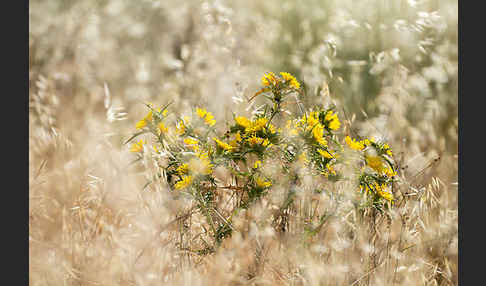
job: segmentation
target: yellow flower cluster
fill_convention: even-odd
[[[143,151],[143,147],[145,143],[143,140],[139,140],[137,143],[133,143],[131,146],[131,147],[130,151],[133,152],[141,152]]]
[[[207,125],[211,126],[215,125],[216,121],[215,119],[214,121],[214,117],[211,112],[208,112],[207,110],[199,108],[197,108],[196,111],[199,117],[203,119]]]
[[[271,181],[268,181],[260,177],[256,177],[256,180],[255,180],[258,187],[265,188],[267,188],[271,186],[272,185]]]
[[[250,145],[261,145],[265,147],[268,147],[266,146],[271,145],[268,139],[267,138],[263,139],[264,138],[256,137],[254,134],[253,136],[248,138],[247,141],[248,143],[249,141]]]
[[[277,131],[274,125],[268,123],[268,118],[265,117],[257,118],[253,121],[243,116],[238,116],[234,119],[238,128],[244,128],[243,134],[240,133],[241,129],[235,134],[235,139],[230,142],[230,146],[236,147],[238,143],[243,141],[248,142],[251,146],[256,145],[260,145],[266,147],[272,146],[268,138],[262,138],[260,136],[266,137],[270,134],[275,134]],[[224,147],[221,145],[222,149]]]
[[[183,135],[187,127],[186,124],[188,124],[190,122],[190,118],[188,116],[184,116],[183,119],[179,120],[179,121],[176,125],[176,133],[179,135]]]
[[[377,194],[382,198],[388,201],[393,203],[394,198],[392,193],[387,189],[387,185],[385,184],[381,184],[381,185],[375,182],[374,182],[370,184],[361,184],[360,186],[360,190],[368,194],[376,193]]]
[[[141,129],[148,125],[146,124],[151,121],[153,116],[152,113],[152,111],[149,111],[147,115],[141,120],[137,122],[136,127],[136,129]]]
[[[261,81],[263,86],[277,85],[278,79],[274,73],[273,72],[269,72],[269,73],[263,75]]]
[[[153,114],[152,110],[150,110],[143,119],[142,119],[136,123],[136,129],[142,129],[147,126],[147,124],[153,120]],[[162,113],[163,116],[165,117],[167,114],[168,110],[166,108]],[[152,103],[148,103],[146,104],[152,108],[153,108],[153,104]],[[163,109],[161,108],[157,108],[156,111],[159,112]]]
[[[367,165],[380,174],[383,174],[388,176],[389,177],[393,177],[397,175],[396,171],[393,170],[393,169],[386,165],[383,158],[379,156],[373,156],[369,155],[365,157]]]
[[[355,139],[352,139],[348,136],[346,136],[345,141],[350,148],[356,150],[360,151],[364,149],[366,145],[364,140],[360,141],[356,141]]]
[[[255,162],[253,166],[254,169],[256,169],[260,167],[261,167],[262,163],[260,160],[259,160],[255,161]]]
[[[167,110],[156,109],[149,105],[150,111],[136,124],[136,128],[145,130],[134,136],[150,131],[155,137],[156,146],[148,146],[159,154],[157,147],[163,146],[164,154],[170,154],[164,168],[168,178],[175,189],[180,190],[188,188],[195,192],[204,192],[209,188],[220,188],[220,182],[213,174],[216,167],[225,168],[233,174],[236,178],[230,187],[223,187],[231,191],[237,189],[247,193],[248,198],[253,200],[265,194],[266,189],[272,187],[278,168],[262,168],[264,160],[267,166],[282,163],[285,171],[301,177],[292,164],[303,162],[307,172],[324,175],[330,181],[347,180],[346,173],[341,174],[342,166],[339,157],[348,155],[343,150],[341,134],[335,132],[341,125],[338,114],[333,107],[325,109],[319,107],[310,109],[301,116],[292,115],[285,125],[286,135],[282,136],[282,129],[269,123],[280,124],[283,117],[282,108],[287,102],[285,96],[300,89],[300,83],[290,73],[282,72],[277,75],[270,72],[262,76],[262,87],[257,95],[264,92],[272,104],[265,106],[264,113],[253,117],[235,116],[233,125],[229,125],[225,133],[220,133],[212,127],[217,123],[212,113],[203,108],[196,107],[191,115],[176,119],[169,125],[161,116],[166,116]],[[344,142],[352,149],[364,152],[355,152],[366,164],[361,169],[357,185],[362,191],[373,194],[372,200],[388,201],[393,203],[394,198],[390,191],[395,175],[391,147],[381,142],[376,142],[372,139],[357,140],[346,136]],[[146,142],[141,140],[131,145],[130,152],[144,152]],[[241,171],[242,166],[246,166],[249,170]],[[160,159],[161,155],[155,155],[155,159]],[[203,198],[209,202],[214,198]],[[272,146],[272,152],[267,151]]]
[[[191,158],[188,163],[184,163],[180,165],[176,168],[177,174],[182,178],[175,185],[175,189],[180,189],[185,188],[191,184],[193,180],[193,175],[210,175],[213,171],[213,165],[210,160],[208,152],[198,152],[195,157]]]
[[[236,117],[235,118],[235,122],[239,125],[245,128],[251,127],[250,126],[252,123],[249,119],[243,116],[238,116]]]
[[[326,170],[321,172],[321,174],[322,174],[327,177],[330,175],[336,176],[336,172],[333,166],[328,163],[327,165],[326,163]]]
[[[167,133],[168,132],[168,128],[165,126],[163,122],[160,122],[158,126],[159,135],[163,133]]]
[[[391,149],[389,145],[385,143],[383,146],[383,149],[388,156],[393,156]]]
[[[249,122],[251,123],[247,126],[242,126],[245,127],[245,131],[246,133],[250,133],[257,132],[264,129],[268,121],[268,119],[264,117],[263,117]],[[271,133],[275,133],[275,130],[273,126],[272,125],[273,132]]]
[[[333,111],[331,110],[329,111],[328,111],[325,117],[325,120],[328,125],[329,129],[333,130],[337,130],[339,129],[341,124],[337,115],[337,113],[333,113]]]
[[[182,176],[182,179],[176,183],[174,187],[179,190],[179,189],[183,189],[191,185],[193,180],[192,176]]]
[[[193,158],[189,161],[188,168],[189,172],[196,174],[201,174],[208,175],[212,173],[213,171],[213,166],[210,161],[207,157],[199,156],[200,157]]]
[[[320,154],[325,158],[330,159],[334,158],[333,154],[329,151],[321,149],[319,149],[317,150],[319,154]]]
[[[197,139],[193,139],[193,138],[188,137],[183,140],[185,144],[190,146],[194,151],[198,151],[199,150],[199,146],[198,145],[199,141]]]
[[[281,72],[280,74],[285,81],[290,83],[291,86],[297,89],[301,88],[300,87],[300,83],[296,80],[296,78],[289,73],[285,72]]]
[[[263,75],[261,81],[263,86],[267,87],[271,86],[275,86],[280,82],[282,81],[281,79],[276,76],[273,72],[270,72]],[[292,88],[298,89],[300,88],[300,84],[296,79],[296,78],[289,73],[287,72],[281,72],[280,74],[284,82],[289,84]]]
[[[309,114],[310,115],[304,114],[298,123],[299,125],[303,127],[305,131],[311,131],[313,137],[317,143],[323,146],[327,146],[327,141],[324,137],[324,127],[319,121],[319,113],[314,111]]]
[[[239,131],[233,136],[235,137],[231,142],[230,140],[230,144],[232,147],[236,147],[238,145],[236,144],[242,141],[242,139],[240,133],[240,131]]]
[[[219,147],[223,149],[228,151],[232,151],[234,148],[234,147],[226,143],[221,141],[218,138],[214,137],[213,136],[213,140],[216,142]]]
[[[189,170],[188,165],[189,164],[185,163],[181,165],[176,169],[176,170],[178,174],[182,176],[182,175],[187,174]]]

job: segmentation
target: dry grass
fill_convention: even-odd
[[[457,4],[450,1],[434,9],[434,1],[399,1],[408,7],[407,17],[394,10],[384,21],[375,18],[371,8],[353,8],[345,1],[326,5],[309,1],[309,8],[295,8],[293,2],[280,6],[280,1],[250,1],[231,3],[224,1],[142,1],[138,3],[115,1],[34,1],[30,2],[29,223],[29,285],[454,285],[458,285],[457,206],[457,22]],[[155,166],[150,159],[132,165],[133,157],[123,143],[133,132],[135,123],[145,112],[142,102],[154,102],[157,106],[173,100],[173,109],[179,114],[187,113],[191,107],[204,103],[220,122],[231,117],[231,112],[248,113],[246,102],[235,99],[251,96],[262,73],[270,69],[285,70],[301,75],[308,84],[309,101],[322,101],[326,96],[322,83],[329,83],[330,97],[347,111],[346,116],[358,133],[368,136],[386,135],[400,165],[400,183],[393,188],[399,202],[387,213],[359,209],[349,197],[352,188],[345,183],[328,185],[330,191],[317,194],[312,191],[312,178],[298,189],[293,203],[285,209],[280,208],[292,186],[272,189],[269,195],[233,219],[233,233],[214,253],[202,254],[195,251],[207,245],[204,220],[188,200],[173,196],[162,183],[143,188]],[[380,21],[391,23],[403,17],[410,23],[422,19],[426,32],[408,31],[408,39],[399,43],[402,58],[393,60],[391,39],[406,37],[396,31],[378,29]],[[352,47],[349,35],[366,35],[348,25],[353,18],[361,24],[368,21],[377,37],[384,39],[378,47],[374,39]],[[336,39],[339,53],[333,58],[323,43],[331,33]],[[440,21],[415,14],[432,9],[439,10]],[[290,31],[289,25],[302,20],[303,35]],[[367,58],[369,51],[384,52],[380,61]],[[417,45],[429,37],[435,40],[422,52]],[[329,20],[318,22],[319,11],[329,11]],[[351,67],[345,62],[363,59],[367,64]],[[370,69],[383,71],[374,75],[366,74]],[[314,14],[307,13],[315,5]],[[300,18],[307,15],[307,23]]]

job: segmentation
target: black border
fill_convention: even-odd
[[[6,281],[12,280],[17,285],[29,285],[29,175],[28,150],[29,146],[28,137],[29,115],[28,111],[29,89],[29,1],[11,1],[4,6],[1,24],[3,67],[4,73],[2,77],[2,115],[3,119],[2,134],[2,155],[7,155],[6,161],[3,157],[3,178],[2,191],[3,195],[2,214],[3,221],[7,222],[2,226],[2,237],[7,239],[1,244],[6,251],[4,255],[6,264],[5,271],[10,277],[1,278],[7,284],[12,284]]]
[[[484,265],[481,261],[483,258],[485,238],[481,232],[484,223],[482,219],[484,215],[482,211],[486,209],[485,204],[485,195],[481,185],[481,179],[485,177],[484,169],[481,165],[480,156],[484,154],[485,146],[483,139],[484,128],[482,124],[484,120],[485,110],[482,100],[485,87],[484,71],[486,60],[484,56],[486,46],[482,43],[484,24],[484,16],[483,11],[479,6],[475,7],[470,4],[475,2],[465,1],[459,1],[458,10],[458,54],[459,60],[458,111],[459,123],[458,134],[459,146],[458,150],[459,160],[458,176],[459,180],[458,195],[458,254],[459,258],[458,265],[458,278],[460,285],[482,285],[479,281],[483,280]],[[465,73],[465,62],[466,62],[469,70]],[[470,39],[469,43],[465,45],[465,38]],[[465,47],[467,45],[467,57]]]

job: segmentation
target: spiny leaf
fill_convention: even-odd
[[[135,138],[140,135],[146,133],[150,132],[145,130],[140,132],[139,132],[135,134],[123,143],[124,145],[128,143]]]

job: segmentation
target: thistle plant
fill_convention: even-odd
[[[262,86],[249,101],[259,97],[265,98],[265,104],[250,118],[235,113],[223,130],[219,129],[212,113],[201,107],[196,107],[191,114],[170,120],[169,104],[157,109],[153,104],[147,104],[148,114],[134,126],[139,130],[129,141],[143,134],[150,134],[150,140],[132,143],[130,150],[141,159],[145,156],[159,157],[158,175],[175,197],[184,196],[192,201],[197,209],[205,218],[213,243],[207,243],[207,249],[198,250],[202,253],[212,252],[233,230],[232,223],[233,217],[267,195],[276,186],[285,187],[284,180],[299,184],[300,179],[296,169],[303,168],[311,175],[331,182],[350,181],[356,185],[355,192],[362,196],[361,207],[385,211],[395,203],[392,188],[397,174],[390,145],[372,138],[353,139],[341,131],[341,122],[335,107],[313,106],[307,109],[301,109],[299,113],[283,112],[283,106],[291,100],[291,96],[304,96],[297,79],[287,72],[281,72],[279,76],[271,72],[264,75],[261,80]],[[220,170],[230,175],[225,179],[218,178],[215,170]],[[342,170],[350,166],[354,171],[347,175]],[[350,160],[351,156],[358,160]]]

